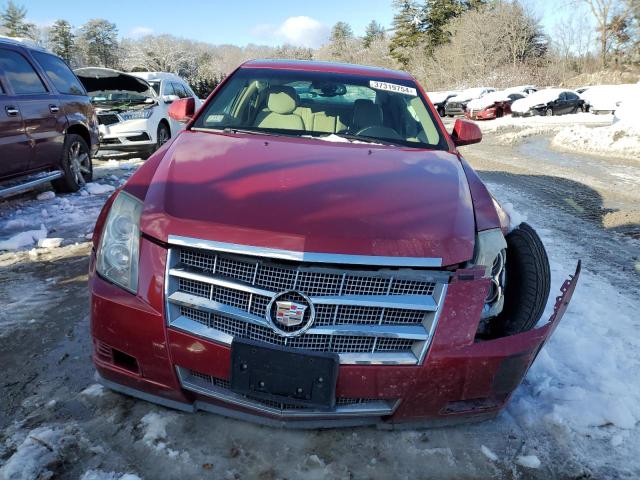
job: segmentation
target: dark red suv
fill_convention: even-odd
[[[62,59],[38,47],[25,44],[17,40],[0,39],[0,183],[0,197],[46,182],[51,181],[58,191],[76,191],[93,178],[91,156],[98,150],[98,126],[94,111],[84,88],[72,71]]]

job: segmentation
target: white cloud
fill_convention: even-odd
[[[154,33],[154,30],[151,28],[143,26],[139,26],[132,28],[129,32],[129,36],[135,38],[139,38]]]
[[[255,27],[252,31],[253,35],[264,40],[271,40],[271,43],[285,43],[297,46],[310,47],[317,47],[324,43],[327,39],[329,34],[329,27],[319,21],[307,16],[296,16],[286,18],[282,24],[278,25],[262,24]]]

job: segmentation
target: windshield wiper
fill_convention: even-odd
[[[244,129],[232,127],[226,127],[221,130],[225,133],[242,133],[247,134],[266,135],[270,136],[274,135],[273,133],[265,132],[260,130]]]
[[[360,135],[345,133],[333,133],[322,137],[327,137],[333,135],[350,140],[355,141],[359,141],[364,143],[379,144],[389,145],[396,146],[400,146],[400,144],[391,140],[387,140],[374,137],[360,136]]]

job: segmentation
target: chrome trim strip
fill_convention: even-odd
[[[440,316],[444,308],[444,304],[448,288],[448,284],[441,284],[437,302],[438,307],[434,314],[430,327],[428,330],[428,341],[425,342],[420,352],[416,353],[416,355],[419,360],[418,364],[422,365],[426,358],[429,349],[433,341]]]
[[[345,295],[343,296],[330,296],[310,297],[311,302],[316,305],[337,305],[360,306],[376,307],[411,310],[432,311],[437,311],[437,305],[432,296],[408,295]]]
[[[174,304],[192,308],[216,314],[223,314],[229,317],[241,320],[271,329],[271,326],[267,320],[262,317],[254,315],[244,310],[201,297],[181,292],[174,292],[168,298],[169,302]]]
[[[175,235],[169,235],[168,240],[169,244],[209,250],[213,250],[243,255],[273,258],[302,262],[336,264],[379,266],[400,267],[442,267],[442,258],[408,257],[402,257],[363,255],[355,255],[311,252],[306,252],[236,244],[207,240],[196,239]]]
[[[354,364],[363,365],[415,365],[419,362],[414,354],[409,352],[387,352],[369,353],[365,352],[363,353],[343,353],[339,354],[340,365],[347,365]],[[231,345],[233,336],[209,327],[189,318],[180,316],[171,322],[170,327],[180,331],[194,335],[204,339],[218,342],[227,345]]]
[[[198,281],[205,283],[237,290],[268,297],[273,297],[275,293],[273,292],[250,286],[242,283],[238,283],[212,276],[203,275],[196,272],[192,272],[184,269],[177,268],[173,268],[168,272],[172,276]]]
[[[333,410],[284,410],[267,406],[226,389],[214,386],[203,386],[190,380],[191,376],[186,369],[176,366],[176,371],[181,385],[184,389],[234,405],[283,418],[308,418],[353,416],[378,416],[391,415],[399,404],[399,399],[391,404],[384,400],[363,404],[358,404],[346,406],[338,406]]]
[[[386,338],[394,338],[426,341],[428,338],[428,334],[425,329],[421,326],[391,325],[367,325],[349,324],[347,325],[334,325],[313,327],[306,331],[307,334],[324,335],[361,336],[370,336]]]

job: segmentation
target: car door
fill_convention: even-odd
[[[3,48],[0,55],[8,65],[9,69],[5,71],[5,77],[15,96],[15,102],[24,123],[26,133],[33,151],[29,169],[40,168],[46,165],[58,165],[62,153],[66,123],[66,119],[60,107],[60,102],[58,96],[45,81],[42,75],[27,56],[17,50],[7,48]]]
[[[568,105],[569,102],[567,100],[566,94],[567,93],[563,92],[559,95],[559,97],[557,101],[557,105],[558,105],[555,113],[558,114],[565,114],[569,111],[570,107]]]
[[[580,101],[579,97],[575,94],[571,92],[567,92],[565,93],[567,104],[567,113],[572,113],[578,109],[579,109],[579,101]]]
[[[0,178],[4,178],[19,174],[27,170],[31,161],[32,151],[29,140],[27,137],[23,121],[14,98],[2,73],[7,68],[0,51]]]

